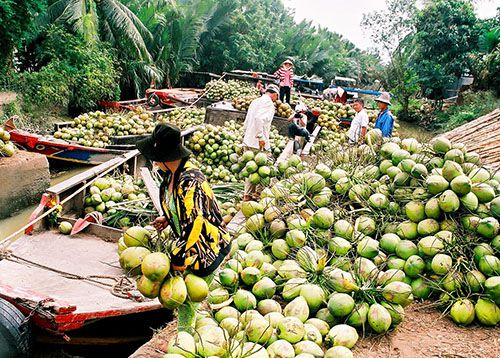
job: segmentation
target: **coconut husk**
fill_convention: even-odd
[[[473,120],[442,135],[453,142],[459,142],[465,144],[468,151],[475,151],[481,156],[481,160],[484,165],[489,167],[496,171],[500,169],[500,109],[497,109],[492,112],[475,120]]]

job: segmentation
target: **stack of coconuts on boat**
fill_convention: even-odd
[[[0,128],[0,158],[3,157],[9,157],[13,156],[16,150],[16,149],[15,145],[11,142],[10,141],[10,136],[9,132],[8,132],[2,128]]]
[[[371,130],[367,136],[367,144],[354,149],[345,148],[345,153],[326,153],[317,157],[315,163],[291,163],[292,170],[284,170],[281,180],[273,179],[263,191],[260,200],[242,203],[241,210],[245,219],[233,241],[230,256],[218,271],[209,288],[193,275],[175,276],[169,268],[168,231],[155,239],[146,228],[130,228],[119,243],[120,262],[127,273],[141,275],[137,287],[148,297],[158,296],[164,306],[171,309],[188,300],[198,302],[206,296],[207,305],[198,314],[195,328],[172,337],[165,358],[194,357],[353,357],[352,349],[363,335],[380,334],[395,329],[405,318],[405,308],[416,301],[429,300],[459,325],[479,324],[494,327],[500,320],[500,262],[499,258],[500,174],[481,166],[480,157],[458,143],[450,143],[446,138],[437,138],[430,143],[420,143],[414,139],[383,139],[379,130]]]

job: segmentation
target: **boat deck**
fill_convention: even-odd
[[[111,293],[111,287],[106,286],[84,280],[65,277],[61,274],[34,265],[3,259],[0,263],[0,296],[19,303],[23,302],[29,310],[34,305],[40,305],[40,301],[49,298],[48,302],[42,304],[42,309],[45,314],[54,315],[53,321],[74,321],[75,326],[81,325],[87,320],[157,309],[161,307],[159,301],[146,299],[142,302],[138,302],[131,299],[117,297]],[[70,237],[54,231],[46,231],[30,236],[24,236],[15,242],[10,249],[17,256],[48,267],[84,277],[93,275],[100,276],[119,277],[123,275],[123,271],[119,266],[116,242],[105,241],[95,236],[87,234],[78,234]],[[97,278],[98,281],[114,284],[114,280],[109,279]],[[57,328],[65,330],[63,325]]]

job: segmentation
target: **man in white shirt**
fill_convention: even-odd
[[[270,150],[270,142],[269,137],[271,129],[271,125],[275,112],[274,102],[278,99],[279,93],[279,88],[275,85],[269,85],[262,96],[254,100],[250,105],[244,123],[244,135],[243,144],[247,149],[256,150]],[[249,201],[256,198],[260,195],[259,186],[251,183],[248,178],[246,179],[243,201]]]
[[[369,122],[369,119],[366,111],[364,108],[364,102],[362,98],[357,98],[351,107],[357,112],[356,116],[352,120],[350,128],[348,132],[349,144],[363,144]]]
[[[244,145],[250,148],[259,150],[264,149],[270,149],[269,135],[270,133],[272,120],[274,116],[275,112],[274,102],[278,99],[279,93],[279,88],[275,85],[269,85],[263,95],[252,102],[249,107],[244,124],[244,130],[245,132],[243,142]]]

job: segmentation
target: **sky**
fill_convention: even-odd
[[[295,21],[312,20],[315,25],[320,25],[340,34],[361,49],[366,50],[375,47],[363,30],[360,25],[364,13],[386,9],[385,0],[284,0],[285,6],[295,10]],[[477,0],[476,13],[481,18],[492,18],[496,13],[496,8],[500,6],[500,0]]]

